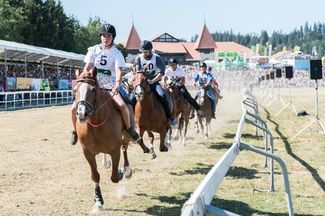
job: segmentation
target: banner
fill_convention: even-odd
[[[32,79],[32,90],[37,91],[41,90],[40,89],[41,79]]]
[[[74,86],[76,82],[76,80],[68,80],[69,88],[69,89],[73,89]]]
[[[14,77],[7,77],[6,80],[6,91],[14,91],[16,86],[16,78]]]
[[[16,90],[31,90],[32,88],[32,79],[30,78],[26,78],[18,77],[16,80]]]
[[[58,89],[61,90],[66,90],[70,87],[69,86],[68,80],[59,80],[59,82]]]
[[[39,80],[40,86],[40,90],[46,90],[50,88],[49,80],[47,79],[41,79]]]

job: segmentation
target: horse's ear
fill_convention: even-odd
[[[79,77],[80,73],[81,73],[79,69],[77,69],[76,68],[75,73],[76,78]]]

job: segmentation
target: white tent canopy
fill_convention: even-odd
[[[34,62],[39,62],[43,61],[43,63],[59,65],[70,66],[76,66],[81,67],[83,64],[84,55],[80,54],[47,48],[40,47],[9,41],[0,40],[0,59],[8,60]]]

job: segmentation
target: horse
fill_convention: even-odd
[[[161,103],[151,90],[150,85],[148,81],[143,72],[137,72],[134,76],[132,82],[134,89],[135,96],[137,100],[135,107],[135,113],[134,117],[135,123],[135,128],[138,132],[141,138],[142,138],[145,131],[147,131],[150,138],[150,145],[149,149],[152,156],[152,159],[156,158],[156,154],[154,150],[153,143],[153,132],[159,133],[160,137],[160,143],[159,150],[162,152],[167,152],[171,142],[171,129],[168,123],[163,107]],[[170,95],[169,101],[172,108],[173,106],[173,100]]]
[[[199,124],[201,129],[202,135],[206,138],[207,138],[210,132],[210,125],[212,117],[212,113],[211,108],[212,104],[208,96],[207,95],[207,88],[204,88],[202,84],[198,89],[199,93],[199,98],[198,96],[197,101],[200,106],[200,110],[202,111],[203,115],[197,115],[196,113],[195,120],[195,128],[198,134],[199,132]],[[203,127],[203,119],[205,119],[205,124]]]
[[[73,90],[75,95],[76,103],[76,115],[77,119],[76,124],[76,132],[78,137],[78,141],[81,145],[83,153],[91,168],[91,176],[92,180],[95,184],[95,206],[102,208],[104,202],[99,185],[100,181],[100,175],[97,169],[96,159],[95,156],[100,153],[109,154],[112,160],[111,181],[117,183],[123,178],[123,174],[127,178],[131,177],[132,173],[132,169],[130,168],[127,153],[127,144],[131,139],[127,132],[125,132],[123,121],[118,109],[115,104],[112,97],[99,88],[96,77],[97,73],[97,69],[95,68],[89,71],[83,71],[81,74],[79,70],[76,71],[77,80]],[[123,151],[124,161],[124,171],[119,169],[120,153],[121,147]]]
[[[171,93],[174,98],[175,102],[175,108],[173,112],[175,113],[173,113],[178,119],[178,127],[174,137],[176,137],[179,133],[179,143],[183,145],[185,145],[185,141],[186,137],[190,114],[191,110],[191,106],[188,102],[184,97],[182,93],[180,88],[179,87],[183,84],[180,84],[180,79],[174,78],[176,77],[170,76],[172,77],[166,77],[165,83],[166,83],[165,89],[166,87]]]

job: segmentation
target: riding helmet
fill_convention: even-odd
[[[114,26],[108,23],[105,24],[103,24],[100,29],[99,34],[100,36],[106,33],[107,34],[112,34],[113,38],[113,41],[116,36],[116,30]]]
[[[168,63],[171,64],[177,64],[177,60],[174,58],[170,59],[169,59]]]
[[[142,41],[140,45],[140,49],[141,51],[146,50],[151,50],[153,47],[152,43],[149,41],[147,40],[143,40],[145,41]]]

